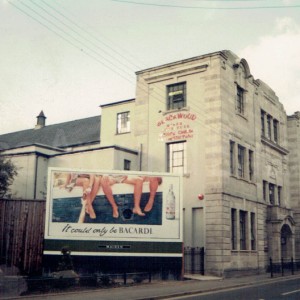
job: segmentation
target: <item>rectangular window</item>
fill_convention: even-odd
[[[244,173],[245,161],[245,148],[240,145],[238,145],[238,176],[242,178],[244,178],[245,172]]]
[[[274,142],[277,143],[278,143],[278,121],[274,119],[273,122],[273,130]]]
[[[247,225],[246,226],[247,218],[247,212],[245,211],[240,211],[240,215],[239,213],[240,219],[240,250],[244,250],[248,249],[246,247],[247,229],[246,231]]]
[[[280,206],[281,205],[282,191],[282,187],[280,186],[278,186],[278,205]]]
[[[256,250],[256,228],[255,217],[255,213],[251,213],[251,218],[250,222],[251,228],[250,230],[251,234],[251,250]]]
[[[269,183],[269,200],[271,205],[275,205],[275,185],[271,183]]]
[[[167,86],[167,109],[169,110],[174,109],[178,109],[182,108],[186,106],[186,82],[181,82],[183,83],[178,83],[170,85]]]
[[[263,181],[263,199],[266,203],[267,199],[267,189],[268,185],[267,181]]]
[[[131,168],[131,161],[130,160],[124,159],[124,170],[130,170]]]
[[[232,208],[231,211],[231,236],[232,250],[236,250],[237,248],[237,217],[237,213],[236,209]]]
[[[235,155],[235,149],[234,151],[235,146],[235,142],[231,141],[230,142],[230,174],[233,175],[235,174],[235,166],[234,162],[235,160],[234,161]]]
[[[266,113],[262,110],[261,111],[261,135],[264,136],[265,136],[265,117]]]
[[[180,174],[182,174],[186,173],[186,142],[177,142],[179,143],[174,143],[168,144],[168,172]]]
[[[122,112],[117,114],[117,134],[120,134],[130,132],[130,112]]]
[[[271,122],[272,118],[269,114],[267,117],[267,136],[270,140],[271,138]]]
[[[237,86],[237,112],[241,114],[244,114],[244,91],[241,87]]]
[[[253,151],[251,150],[249,150],[249,180],[252,181],[253,179],[254,170],[253,165]]]

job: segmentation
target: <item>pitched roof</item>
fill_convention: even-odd
[[[0,135],[0,150],[4,150],[36,144],[40,144],[52,147],[64,148],[77,145],[87,144],[100,141],[100,130],[101,116],[91,117],[62,123],[46,126],[39,129],[31,129]]]

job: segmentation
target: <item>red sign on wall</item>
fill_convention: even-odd
[[[177,113],[168,114],[164,118],[157,122],[157,127],[161,127],[160,135],[160,139],[164,141],[186,140],[187,139],[193,138],[194,134],[193,124],[197,118],[196,114],[190,113],[175,112]]]

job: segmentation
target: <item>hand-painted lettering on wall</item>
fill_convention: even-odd
[[[196,114],[191,113],[187,113],[177,112],[179,113],[174,113],[166,115],[165,118],[159,121],[158,120],[157,126],[160,126],[165,124],[171,121],[178,120],[192,120],[192,121],[196,120],[197,117]]]
[[[194,130],[192,124],[197,118],[196,114],[190,113],[186,113],[179,112],[166,115],[164,119],[162,119],[157,122],[157,127],[161,127],[160,139],[164,141],[172,141],[193,138]]]

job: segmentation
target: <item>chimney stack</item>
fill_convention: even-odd
[[[46,118],[42,110],[39,115],[37,117],[37,124],[35,125],[35,129],[39,129],[45,127],[45,125],[46,121],[45,123]]]

